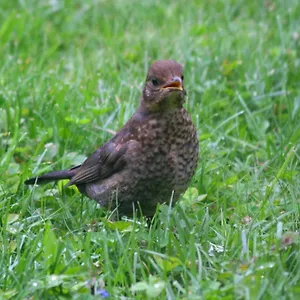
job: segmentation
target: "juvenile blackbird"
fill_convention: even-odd
[[[153,63],[147,75],[139,107],[130,119],[118,133],[94,152],[80,165],[67,170],[55,171],[27,180],[24,184],[37,184],[64,179],[71,179],[66,186],[76,185],[81,193],[95,200],[108,210],[117,208],[120,215],[132,216],[135,209],[142,212],[144,216],[153,216],[159,203],[169,203],[172,197],[174,203],[187,188],[191,179],[195,172],[197,164],[199,147],[197,133],[189,114],[183,106],[186,93],[183,83],[183,69],[180,64],[172,60],[161,60]]]

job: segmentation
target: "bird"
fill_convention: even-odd
[[[174,60],[159,60],[152,63],[147,74],[139,105],[136,111],[132,116],[117,133],[94,152],[81,164],[66,170],[49,172],[43,175],[31,178],[25,181],[26,185],[40,184],[65,179],[70,179],[66,186],[76,185],[81,193],[96,201],[105,209],[117,211],[120,216],[131,217],[137,213],[147,217],[152,217],[157,209],[157,205],[165,203],[173,205],[187,189],[196,170],[198,162],[199,142],[196,128],[189,113],[184,107],[187,92],[184,87],[183,66]]]

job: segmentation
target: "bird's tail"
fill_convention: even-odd
[[[57,171],[50,172],[40,176],[34,177],[29,179],[24,182],[26,185],[39,184],[43,184],[52,181],[56,181],[64,179],[71,179],[77,172],[77,168],[80,166],[76,166],[76,167],[69,169],[65,170]]]

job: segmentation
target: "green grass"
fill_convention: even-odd
[[[300,246],[299,238],[300,178],[299,174],[300,144],[300,5],[298,0],[276,1],[217,0],[189,1],[124,0],[112,1],[88,0],[36,0],[10,1],[0,0],[0,283],[0,299],[93,299],[91,289],[108,291],[111,299],[264,299],[300,299]],[[112,222],[109,214],[71,188],[63,189],[63,183],[30,188],[22,184],[30,175],[67,167],[79,163],[105,141],[126,122],[137,107],[147,68],[152,61],[165,58],[177,60],[185,65],[185,85],[189,95],[187,106],[198,129],[201,148],[199,164],[195,178],[185,196],[173,209],[162,205],[149,228],[144,220],[137,219]]]

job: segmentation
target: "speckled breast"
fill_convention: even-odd
[[[168,113],[168,115],[163,117],[156,116],[156,115],[144,122],[142,126],[138,129],[138,135],[137,140],[139,140],[141,147],[139,154],[139,158],[134,160],[130,165],[136,181],[135,197],[140,198],[140,202],[147,201],[152,201],[156,203],[169,202],[173,189],[175,192],[176,200],[180,194],[186,190],[190,181],[194,174],[197,166],[199,147],[197,133],[189,114],[186,110],[182,108]]]

